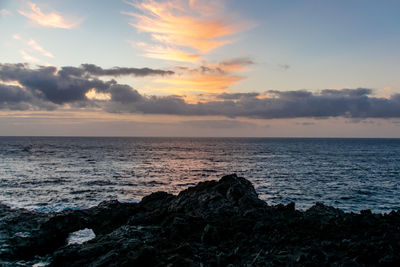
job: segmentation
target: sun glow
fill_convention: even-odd
[[[106,101],[104,100],[109,100],[111,99],[111,95],[108,93],[97,92],[95,88],[90,89],[85,95],[88,99],[95,100],[101,100]]]
[[[20,88],[24,88],[23,85],[21,85],[19,81],[0,81],[0,84],[5,85],[12,86],[16,86]]]

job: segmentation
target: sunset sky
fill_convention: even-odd
[[[0,135],[113,136],[246,136],[269,137],[400,137],[400,1],[343,0],[329,1],[286,1],[268,0],[240,1],[175,0],[163,1],[139,0],[56,0],[50,1],[0,0]]]

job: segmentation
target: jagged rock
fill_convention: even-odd
[[[318,203],[305,212],[295,211],[295,204],[269,206],[258,198],[255,190],[249,181],[235,175],[223,176],[219,181],[206,181],[185,190],[176,196],[163,192],[157,192],[143,198],[140,203],[132,204],[108,201],[90,209],[67,211],[56,213],[39,213],[15,209],[0,204],[0,265],[30,265],[47,260],[52,266],[252,266],[278,265],[319,266],[331,265],[336,266],[382,265],[391,266],[400,265],[400,212],[393,211],[389,214],[374,214],[370,211],[363,211],[359,214],[349,213]],[[86,228],[92,229],[97,236],[84,244],[66,245],[66,239],[69,233]]]

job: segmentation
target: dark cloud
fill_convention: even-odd
[[[193,104],[185,102],[181,96],[149,96],[141,95],[138,91],[127,85],[118,84],[115,80],[103,81],[89,74],[84,68],[64,67],[57,71],[56,67],[41,67],[33,69],[24,64],[0,64],[0,81],[4,83],[0,87],[0,109],[20,109],[27,110],[54,109],[65,104],[81,107],[92,107],[103,108],[106,112],[125,113],[160,114],[195,116],[224,116],[229,118],[242,117],[267,119],[284,118],[316,118],[343,117],[355,119],[374,118],[400,118],[400,93],[388,98],[373,97],[371,89],[366,88],[334,90],[328,89],[317,92],[312,92],[304,90],[294,91],[267,91],[268,98],[262,98],[259,93],[227,93],[216,95],[218,101],[209,101]],[[111,100],[102,100],[88,99],[85,94],[92,89],[111,96]],[[16,81],[24,87],[4,84]]]
[[[255,93],[256,92],[252,93],[224,93],[217,95],[216,96],[217,99],[232,100],[238,100],[244,98],[252,98],[260,96],[260,93]]]
[[[18,86],[12,85],[0,84],[0,109],[17,110],[38,110],[42,109],[47,110],[52,110],[56,108],[56,105],[50,102],[44,101],[34,96],[29,90],[25,90]]]
[[[3,103],[7,103],[26,102],[32,100],[32,95],[29,93],[21,89],[20,87],[11,85],[0,84],[0,102]]]
[[[143,97],[135,90],[133,90],[130,86],[126,85],[122,85],[116,84],[117,85],[112,85],[109,90],[109,91],[111,95],[111,100],[117,102],[124,104],[128,104],[133,103],[140,101]]]
[[[30,100],[37,99],[46,100],[52,103],[61,105],[62,104],[74,102],[87,102],[86,93],[93,88],[100,92],[111,92],[114,101],[125,103],[130,102],[141,97],[135,90],[128,86],[122,85],[118,85],[116,81],[112,80],[106,82],[99,79],[95,76],[106,75],[133,75],[137,76],[154,75],[164,75],[174,73],[169,71],[154,70],[146,68],[142,69],[128,68],[103,69],[94,65],[84,64],[81,68],[71,67],[63,67],[59,70],[55,67],[49,67],[41,66],[35,69],[30,68],[28,64],[0,64],[0,80],[4,82],[17,81],[25,88],[25,91],[20,88],[13,88],[9,87],[7,91],[2,87],[4,98],[14,96],[14,102],[25,102],[29,94]]]
[[[290,67],[290,65],[286,64],[278,64],[278,67],[284,71],[288,70]]]
[[[53,67],[46,67],[42,66],[36,69],[31,69],[27,64],[0,64],[0,80],[4,81],[4,82],[17,81],[33,96],[33,98],[45,100],[55,104],[62,104],[79,101],[86,101],[86,96],[85,95],[90,89],[95,88],[99,91],[106,91],[111,85],[117,83],[113,81],[104,82],[96,78],[84,77],[74,67],[68,67],[62,68],[60,72],[57,72],[57,68]]]
[[[250,65],[254,64],[254,61],[251,59],[247,57],[240,57],[242,58],[237,58],[226,60],[221,62],[220,65],[224,66],[241,65]]]
[[[90,74],[90,75],[101,76],[117,76],[132,75],[137,77],[152,76],[159,75],[163,76],[166,75],[173,75],[174,73],[173,71],[156,69],[144,68],[132,68],[116,67],[109,69],[104,69],[100,67],[93,64],[82,64],[81,66],[83,70]]]
[[[235,58],[227,60],[217,63],[218,64],[203,65],[197,68],[192,68],[184,67],[180,66],[176,68],[179,70],[186,71],[190,73],[200,74],[207,75],[218,75],[222,76],[225,75],[229,75],[236,72],[240,72],[241,71],[243,67],[250,65],[255,64],[250,58]]]
[[[221,75],[225,75],[226,73],[222,68],[218,67],[200,66],[198,70],[192,70],[192,72],[199,72],[203,74],[210,74]]]
[[[357,97],[366,96],[372,94],[372,90],[371,89],[363,88],[358,88],[356,89],[343,89],[339,90],[335,89],[326,89],[321,91],[321,95],[326,96],[341,97],[339,96],[346,97]]]
[[[22,90],[17,86],[8,85],[0,84],[0,108],[2,109],[17,110],[27,110],[31,107],[30,106],[29,102],[32,100],[32,96],[28,93]]]
[[[307,91],[303,90],[293,91],[285,91],[269,90],[271,91],[267,91],[267,93],[274,95],[282,99],[290,100],[307,98],[312,96],[313,95],[312,92]]]
[[[157,114],[196,115],[216,115],[230,117],[244,117],[268,119],[281,118],[299,118],[303,117],[318,118],[337,117],[360,118],[389,118],[400,117],[400,99],[397,94],[388,99],[374,97],[370,95],[371,89],[352,89],[337,90],[337,92],[331,92],[323,91],[320,93],[313,93],[305,90],[297,91],[272,91],[266,92],[274,97],[268,98],[259,98],[253,93],[249,93],[240,95],[232,94],[223,94],[225,101],[215,101],[193,104],[188,104],[179,98],[152,98],[150,102],[149,99],[145,98],[135,106],[142,112],[146,113]]]

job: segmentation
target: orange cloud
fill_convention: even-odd
[[[169,47],[159,46],[153,46],[142,42],[140,43],[132,44],[139,47],[144,48],[145,52],[143,55],[147,57],[172,61],[189,62],[197,62],[200,58],[199,54],[187,53],[187,52]]]
[[[43,13],[39,7],[35,4],[30,2],[28,4],[30,11],[24,12],[26,11],[18,11],[20,14],[30,19],[37,24],[45,27],[56,28],[70,29],[76,26],[81,23],[81,20],[72,21],[71,19],[67,19],[62,16],[58,13],[57,12]]]
[[[185,92],[198,92],[219,93],[227,91],[232,85],[245,78],[245,77],[237,75],[235,73],[247,70],[247,66],[253,63],[249,58],[238,58],[234,59],[230,59],[216,64],[206,64],[194,69],[183,67],[178,68],[181,72],[181,74],[167,79],[158,79],[154,81],[168,85],[164,88],[171,92],[177,94]]]
[[[219,93],[228,91],[230,86],[245,78],[235,73],[247,71],[247,65],[254,64],[251,60],[244,58],[231,59],[216,64],[204,63],[204,55],[217,48],[233,42],[231,36],[245,28],[243,23],[233,23],[222,16],[223,1],[199,0],[168,0],[164,1],[143,0],[134,2],[127,2],[138,11],[131,13],[126,13],[134,18],[131,25],[141,32],[150,33],[153,43],[134,43],[135,46],[144,50],[144,56],[163,60],[202,64],[196,68],[190,67],[178,67],[177,75],[165,78],[161,78],[153,81],[163,85],[156,89],[182,96],[190,102],[201,101],[200,97],[196,99],[195,95],[201,93]]]
[[[142,13],[127,13],[136,19],[130,24],[140,31],[150,33],[152,38],[156,43],[160,43],[167,47],[163,53],[152,53],[150,48],[144,47],[147,56],[157,58],[171,60],[176,60],[175,57],[170,58],[165,56],[171,46],[175,52],[181,50],[180,53],[187,54],[194,54],[186,51],[188,50],[200,53],[206,53],[216,48],[227,44],[233,41],[227,38],[227,37],[240,31],[240,28],[227,22],[218,13],[216,4],[211,1],[193,1],[173,0],[162,2],[157,2],[152,0],[149,0],[138,3],[128,2]],[[187,57],[185,61],[193,62],[197,61],[197,57],[193,57],[192,61]]]
[[[226,91],[228,87],[241,80],[244,77],[236,76],[230,76],[208,75],[201,75],[197,76],[184,76],[180,78],[170,79],[159,79],[154,81],[160,83],[170,85],[166,88],[174,90],[176,92],[184,91],[207,92],[221,92]]]

